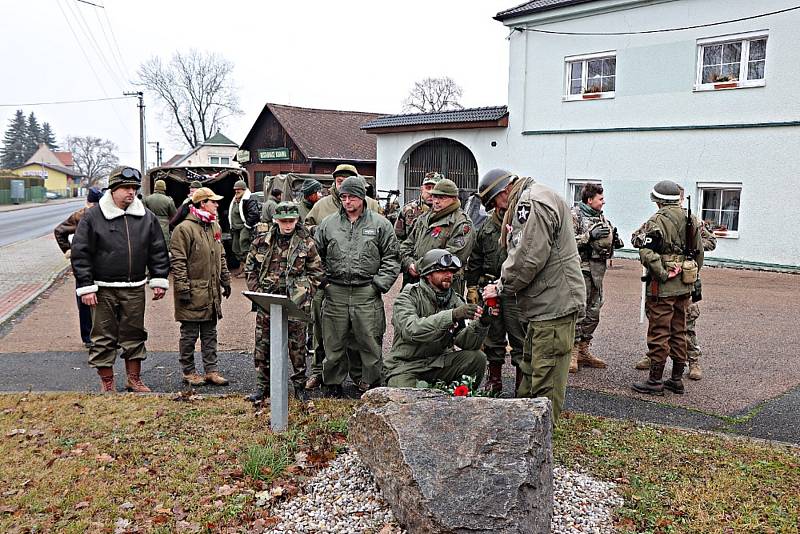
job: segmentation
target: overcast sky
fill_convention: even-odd
[[[222,132],[240,144],[266,102],[319,108],[397,113],[414,81],[430,76],[451,76],[464,90],[462,104],[468,107],[507,104],[508,65],[507,29],[492,18],[497,12],[520,3],[514,0],[342,0],[248,1],[90,0],[106,9],[100,9],[75,0],[1,0],[0,7],[3,82],[0,86],[0,125],[4,131],[18,107],[51,124],[61,144],[67,135],[91,135],[113,140],[118,146],[121,161],[138,167],[138,115],[135,99],[78,104],[8,107],[4,105],[120,96],[124,90],[133,90],[138,66],[154,54],[167,58],[175,51],[194,48],[216,52],[235,63],[234,77],[244,114],[231,120]],[[168,133],[154,95],[145,94],[148,141],[161,141],[165,159],[188,148]],[[148,147],[148,162],[154,162],[154,148]]]

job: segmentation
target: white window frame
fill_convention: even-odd
[[[570,207],[574,207],[581,202],[580,197],[576,203],[575,199],[575,193],[577,188],[578,192],[585,184],[590,183],[594,183],[598,184],[602,186],[603,184],[602,180],[598,179],[583,178],[581,179],[568,179],[567,184],[566,198],[569,199]]]
[[[583,101],[588,100],[611,99],[615,97],[615,91],[585,93],[588,73],[588,60],[604,58],[614,58],[616,61],[616,50],[588,54],[570,56],[564,57],[564,93],[562,97],[562,101]],[[571,78],[571,71],[570,64],[579,61],[583,62],[581,82],[582,83],[581,94],[570,94]],[[618,79],[617,72],[615,63],[614,78],[615,76],[615,89]]]
[[[698,39],[696,55],[697,59],[695,84],[693,88],[695,92],[761,87],[766,86],[766,51],[765,53],[764,78],[755,80],[747,80],[749,65],[749,55],[750,41],[761,39],[769,40],[768,31],[759,31]],[[702,83],[703,61],[703,50],[705,46],[730,43],[741,42],[742,46],[740,61],[739,80],[722,82]]]
[[[210,154],[208,160],[210,165],[212,165],[229,166],[231,161],[231,157],[222,155]],[[217,158],[219,162],[215,163],[212,160],[213,158]],[[228,160],[227,163],[222,163],[223,158]]]
[[[697,184],[699,201],[696,206],[692,205],[693,213],[702,219],[702,214],[704,202],[704,195],[707,190],[734,191],[739,191],[740,195],[738,214],[739,218],[738,221],[737,230],[715,231],[714,235],[719,238],[725,238],[738,239],[740,233],[738,228],[741,226],[741,216],[742,212],[741,193],[743,188],[741,183],[737,182],[702,182]]]

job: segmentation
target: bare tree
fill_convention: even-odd
[[[73,155],[75,168],[86,177],[89,186],[93,186],[100,180],[106,177],[114,167],[118,166],[118,158],[115,153],[118,148],[112,141],[90,136],[69,136],[66,141],[67,148]]]
[[[164,115],[170,123],[172,132],[178,138],[187,142],[190,147],[195,147],[215,133],[223,126],[229,117],[242,113],[238,106],[238,99],[232,79],[234,64],[215,53],[205,53],[192,49],[187,52],[175,52],[169,62],[165,64],[159,57],[154,56],[140,66],[138,72],[139,80],[137,84],[155,93],[163,105]]]
[[[450,77],[434,78],[429,77],[415,83],[404,103],[403,109],[407,112],[437,112],[441,111],[463,109],[463,107],[459,102],[463,92],[460,86]]]

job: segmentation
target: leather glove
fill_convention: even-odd
[[[479,294],[477,286],[469,286],[467,289],[467,295],[466,297],[467,303],[474,304],[479,304]]]
[[[186,291],[188,292],[179,293],[178,298],[180,304],[186,305],[191,303],[191,296],[190,292]]]
[[[609,227],[602,225],[597,225],[590,230],[590,238],[595,240],[607,237],[610,233]]]
[[[478,308],[478,304],[464,304],[452,310],[452,318],[454,322],[458,322],[463,320],[472,319],[475,315]]]
[[[222,288],[222,293],[223,297],[227,299],[231,296],[232,290],[230,285],[223,285]]]

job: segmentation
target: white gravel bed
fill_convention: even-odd
[[[387,534],[406,534],[399,527],[388,505],[383,499],[371,475],[353,451],[341,455],[309,481],[302,494],[275,507],[271,512],[273,516],[281,517],[282,521],[270,531],[285,534],[315,533],[358,534],[364,533]],[[555,534],[580,533],[605,534],[614,532],[612,517],[613,509],[623,504],[623,499],[615,492],[613,483],[602,482],[587,475],[560,467],[554,467],[554,513],[551,532]]]

